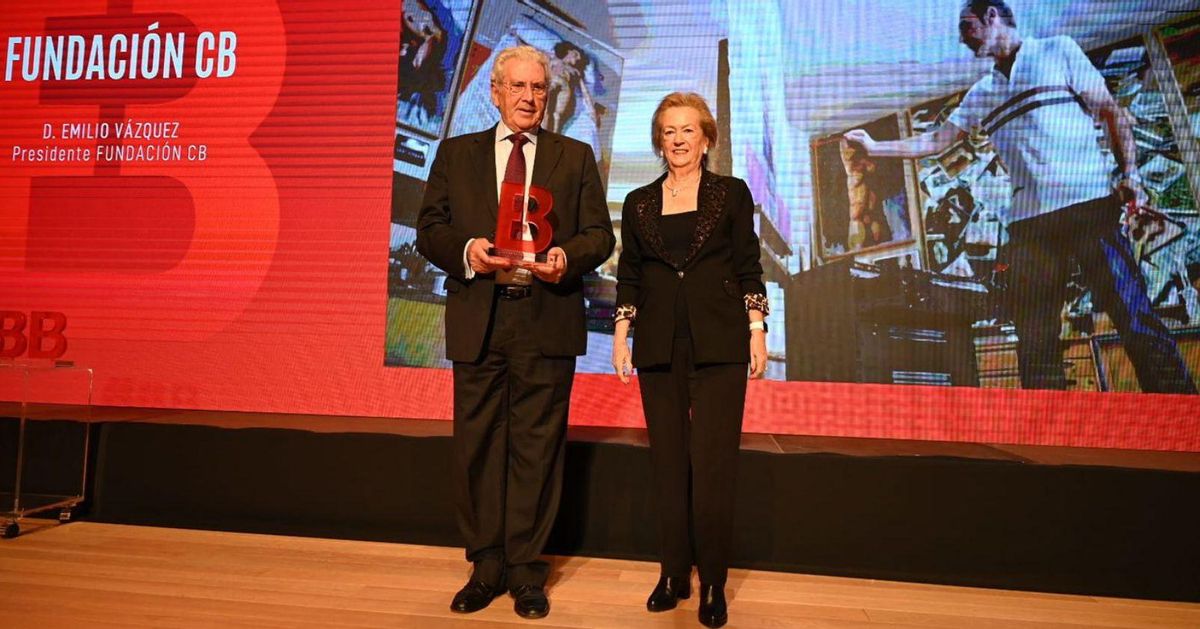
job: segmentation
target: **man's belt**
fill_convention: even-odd
[[[512,300],[522,299],[531,296],[532,292],[532,287],[528,285],[497,285],[497,294],[501,299]]]

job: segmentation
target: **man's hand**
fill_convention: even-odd
[[[492,256],[487,253],[493,245],[487,238],[480,237],[473,240],[467,252],[468,262],[473,272],[483,274],[490,273],[500,270],[509,270],[513,268],[514,262],[507,258]]]
[[[1131,200],[1136,202],[1136,208],[1148,207],[1149,203],[1149,198],[1147,193],[1141,182],[1140,177],[1135,175],[1126,175],[1117,182],[1114,189],[1119,198],[1123,204],[1128,204]]]
[[[750,356],[749,375],[750,379],[757,379],[762,378],[767,367],[768,357],[766,342],[766,333],[762,330],[751,330],[750,335]]]
[[[551,284],[556,284],[561,280],[566,271],[566,255],[564,251],[561,247],[553,247],[547,253],[547,260],[543,263],[521,263],[521,266],[530,270],[538,279]]]
[[[876,142],[867,131],[860,129],[857,129],[846,132],[842,137],[853,146],[861,147],[865,151],[867,155],[873,154],[876,148]]]

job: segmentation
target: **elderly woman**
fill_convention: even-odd
[[[707,172],[707,152],[718,140],[717,125],[704,99],[697,94],[673,93],[662,99],[653,117],[651,140],[668,171],[651,184],[631,192],[624,202],[612,363],[623,384],[637,366],[649,439],[659,519],[661,577],[646,603],[651,612],[668,610],[691,595],[691,565],[698,565],[700,582],[699,622],[710,627],[721,627],[728,620],[724,594],[731,537],[735,478],[747,377],[761,378],[767,364],[765,317],[768,313],[750,192],[744,181]],[[632,357],[627,342],[629,330],[636,326]]]

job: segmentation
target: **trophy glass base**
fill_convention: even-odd
[[[527,257],[530,253],[524,251],[493,247],[488,248],[488,255],[495,257],[505,258],[520,262],[526,262],[530,261]],[[548,258],[545,252],[531,254],[533,255],[532,262],[545,263]]]

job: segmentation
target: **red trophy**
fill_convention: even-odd
[[[550,214],[553,209],[553,197],[549,190],[532,184],[528,191],[528,204],[523,184],[505,182],[501,184],[500,200],[497,213],[497,224],[494,242],[495,246],[489,250],[489,255],[523,261],[545,262],[547,258],[546,252],[550,246],[553,236]],[[527,224],[530,237],[525,237]]]

